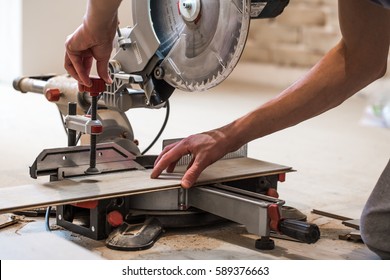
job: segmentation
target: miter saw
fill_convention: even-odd
[[[233,70],[239,60],[245,45],[251,19],[277,17],[290,1],[284,0],[132,0],[134,26],[118,29],[114,43],[116,51],[109,64],[109,72],[113,81],[112,85],[106,85],[99,79],[92,79],[94,85],[83,92],[79,92],[77,82],[68,76],[53,76],[25,77],[15,80],[14,86],[18,91],[43,93],[49,101],[55,103],[61,112],[68,135],[68,147],[44,150],[30,168],[30,175],[34,178],[44,175],[50,175],[52,181],[71,177],[151,168],[156,157],[139,150],[129,121],[125,112],[132,108],[169,109],[169,98],[175,89],[186,91],[204,91],[221,83]],[[121,250],[136,250],[150,247],[165,227],[174,227],[214,223],[222,217],[245,225],[249,231],[261,236],[255,247],[263,249],[273,248],[273,243],[269,238],[271,231],[281,232],[307,243],[315,243],[319,237],[318,227],[301,221],[286,219],[280,215],[284,201],[268,195],[277,187],[278,181],[284,181],[284,175],[290,168],[276,166],[262,175],[252,176],[248,174],[237,179],[218,180],[213,184],[195,187],[189,190],[177,189],[118,197],[78,204],[57,206],[57,223],[70,230],[95,239],[105,239],[108,247]],[[226,161],[239,158],[246,158],[246,146],[226,156]],[[145,219],[138,233],[131,233],[133,226],[139,218]],[[184,167],[190,160],[187,155],[177,164]]]

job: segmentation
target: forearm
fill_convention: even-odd
[[[343,36],[342,40],[302,78],[275,98],[271,100],[254,111],[224,127],[219,130],[225,137],[231,139],[226,143],[232,143],[228,150],[233,150],[250,141],[297,124],[320,114],[335,107],[366,86],[383,75],[386,70],[390,39],[390,12],[380,8],[365,0],[339,0],[340,25]]]
[[[222,129],[228,137],[236,140],[230,142],[235,144],[231,149],[234,149],[250,141],[270,134],[283,129],[293,126],[335,107],[382,75],[385,68],[379,65],[372,65],[371,68],[365,63],[358,63],[356,66],[355,55],[349,55],[344,43],[341,42],[333,49],[314,67],[305,76],[283,92],[278,96],[263,105],[254,111],[235,121]]]
[[[121,0],[89,0],[87,6],[86,12],[84,18],[84,23],[88,25],[92,29],[97,29],[103,26],[117,21],[117,12],[119,7],[121,3]]]

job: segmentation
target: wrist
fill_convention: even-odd
[[[241,133],[241,130],[238,123],[240,121],[236,120],[231,123],[220,128],[218,130],[221,136],[221,140],[225,148],[227,153],[236,151],[248,142],[245,137],[245,133]]]
[[[87,14],[84,16],[83,23],[84,27],[86,28],[88,32],[91,32],[91,34],[97,34],[104,33],[105,30],[110,30],[110,31],[117,28],[118,24],[118,21],[117,12],[109,17],[103,18],[99,18],[99,20],[92,14]]]

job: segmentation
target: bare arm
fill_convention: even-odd
[[[231,133],[245,135],[243,141],[247,142],[274,132],[297,124],[337,106],[363,88],[383,75],[386,71],[390,31],[390,12],[374,5],[365,0],[339,0],[340,26],[343,36],[340,42],[313,67],[305,76],[274,99],[230,125]]]
[[[112,42],[115,35],[115,31],[118,25],[117,12],[122,0],[89,0],[83,22],[74,33],[69,36],[65,44],[66,48],[65,61],[65,68],[71,76],[78,80],[82,85],[90,86],[91,82],[89,76],[93,61],[95,58],[98,75],[108,83],[112,82],[108,74],[108,63],[112,49]]]
[[[191,153],[195,159],[184,176],[182,182],[183,188],[192,186],[202,171],[209,165],[219,159],[228,152],[233,151],[249,141],[256,139],[297,124],[337,106],[361,89],[383,75],[386,71],[387,60],[390,40],[390,12],[371,3],[367,0],[340,0],[339,5],[340,26],[343,37],[339,43],[328,53],[302,78],[275,98],[250,113],[219,129],[188,137],[176,145],[169,146],[162,153],[156,162],[152,177],[156,179],[163,170],[172,171],[176,162],[182,155]]]

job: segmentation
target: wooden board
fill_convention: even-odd
[[[0,213],[5,213],[30,209],[34,208],[61,205],[78,202],[117,197],[171,189],[180,188],[180,180],[184,172],[185,166],[173,173],[165,173],[161,175],[159,179],[150,179],[151,170],[140,170],[90,176],[77,177],[70,179],[66,179],[61,181],[0,188]],[[290,167],[270,163],[248,158],[235,158],[237,159],[222,160],[217,162],[210,166],[203,172],[196,185],[201,185],[213,183],[219,183],[234,180],[282,173],[291,171]]]

